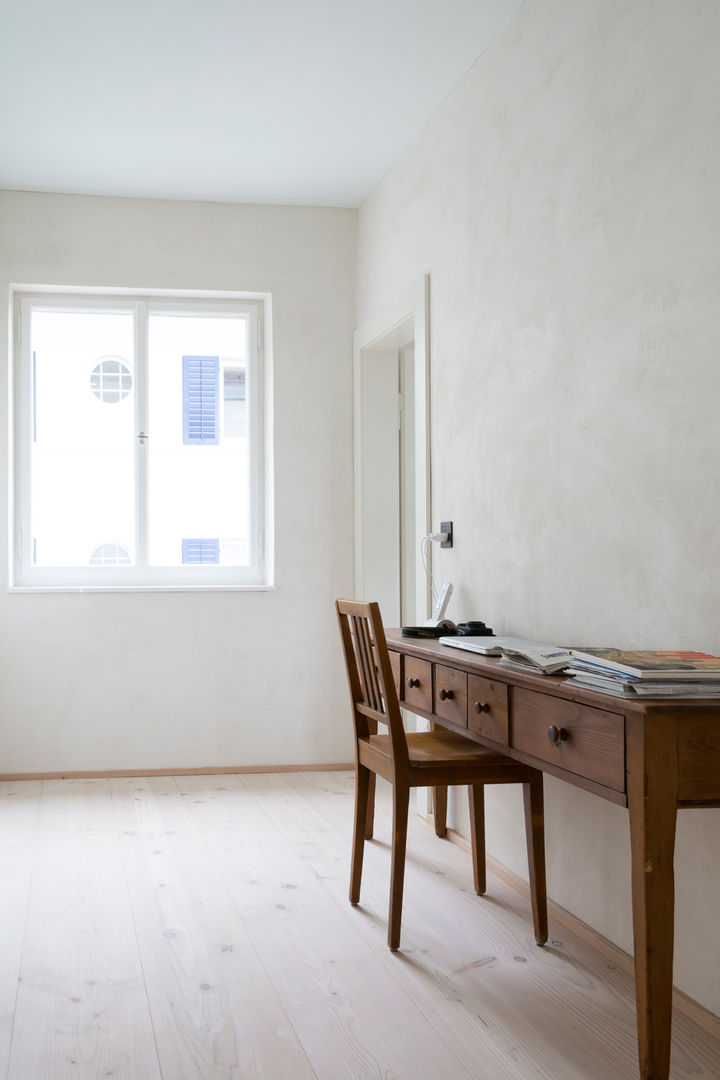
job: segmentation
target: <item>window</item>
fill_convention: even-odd
[[[131,561],[130,553],[124,546],[112,543],[102,545],[94,550],[90,558],[90,565],[114,566],[119,565],[130,565]]]
[[[22,290],[15,294],[16,328],[15,373],[15,587],[253,586],[267,584],[263,544],[266,512],[264,493],[265,400],[262,334],[265,303],[262,299],[82,293],[38,293]]]
[[[129,395],[132,384],[132,378],[129,370],[121,358],[104,358],[94,369],[91,376],[90,385],[93,393],[98,399],[109,403],[118,402],[124,399]]]

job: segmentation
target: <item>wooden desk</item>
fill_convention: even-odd
[[[496,660],[422,639],[404,638],[399,630],[388,630],[387,639],[401,703],[408,710],[487,745],[502,749],[513,757],[629,809],[637,1019],[640,1074],[643,1080],[668,1080],[671,1036],[674,914],[674,851],[677,808],[720,806],[720,701],[684,699],[629,700],[575,687],[571,678],[518,673]]]

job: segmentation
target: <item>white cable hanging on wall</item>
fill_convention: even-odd
[[[430,585],[433,603],[432,617],[423,624],[429,626],[436,626],[444,621],[446,610],[453,592],[453,587],[451,583],[444,583],[438,592],[435,582],[427,561],[427,551],[429,543],[448,543],[451,534],[447,531],[426,534],[422,539],[420,546],[421,557],[424,569]]]

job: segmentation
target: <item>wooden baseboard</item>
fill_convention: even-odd
[[[634,976],[634,960],[632,956],[617,946],[591,927],[555,902],[548,900],[548,915],[573,933],[619,968]],[[716,1039],[720,1039],[720,1018],[678,988],[673,986],[673,1007],[691,1020]],[[491,856],[486,856],[487,867],[499,878],[522,895],[529,898],[529,884]],[[447,828],[447,839],[471,854],[470,842],[453,828]],[[433,825],[432,815],[422,815],[429,824]]]
[[[322,764],[272,765],[184,767],[178,768],[106,770],[75,770],[29,773],[0,773],[0,781],[48,780],[63,779],[100,779],[104,778],[177,776],[301,772],[353,770],[353,763],[324,763]]]

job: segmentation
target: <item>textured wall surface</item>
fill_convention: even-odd
[[[352,753],[346,689],[333,606],[334,597],[352,591],[352,358],[356,213],[346,211],[0,193],[0,291],[7,297],[10,284],[267,291],[273,296],[274,346],[276,592],[9,594],[0,588],[0,772],[181,767],[348,761]],[[0,444],[0,565],[7,568],[6,485],[7,439]],[[0,336],[1,414],[6,417],[7,307]]]
[[[484,618],[498,631],[562,643],[703,649],[720,654],[720,565],[718,561],[720,426],[717,422],[720,276],[720,142],[720,5],[704,0],[584,0],[527,0],[507,29],[484,55],[361,209],[359,228],[359,320],[367,318],[396,291],[425,271],[431,274],[431,350],[433,521],[454,520],[456,545],[440,559],[440,578],[456,584],[449,616]],[[626,812],[554,780],[546,781],[550,889],[552,897],[622,946],[630,949],[629,851]],[[678,881],[676,979],[682,988],[720,1013],[720,947],[711,915],[720,887],[720,811],[681,812],[676,859]],[[522,874],[526,872],[519,795],[503,791],[490,793],[489,851]],[[464,801],[456,820],[466,828]]]

